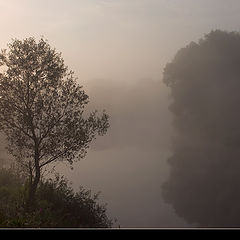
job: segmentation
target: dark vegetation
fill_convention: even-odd
[[[163,186],[163,196],[166,201],[173,206],[177,214],[190,223],[205,227],[240,227],[240,221],[240,149],[240,113],[238,108],[240,100],[240,34],[236,32],[228,32],[217,30],[211,32],[197,42],[193,42],[184,48],[180,49],[171,63],[167,64],[164,73],[164,82],[171,88],[172,102],[170,109],[173,114],[173,122],[175,130],[172,147],[172,155],[169,159],[170,171],[169,178]]]
[[[98,203],[99,194],[92,194],[90,190],[86,190],[82,187],[76,192],[71,188],[68,181],[62,176],[56,175],[51,179],[41,180],[36,192],[36,199],[34,208],[30,211],[25,210],[27,187],[26,181],[12,169],[0,169],[0,227],[12,227],[17,228],[21,227],[28,228],[69,228],[108,228],[112,226],[112,221],[107,217],[106,210],[106,205],[102,205]]]

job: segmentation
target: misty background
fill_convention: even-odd
[[[58,169],[72,181],[75,190],[81,185],[94,191],[101,191],[101,200],[108,203],[108,212],[111,217],[116,217],[121,227],[178,227],[195,226],[186,223],[184,219],[177,216],[174,209],[163,201],[161,190],[162,184],[168,179],[170,166],[167,161],[171,153],[172,117],[171,113],[168,109],[170,102],[170,90],[162,82],[163,69],[167,63],[172,61],[178,50],[193,41],[197,41],[210,31],[216,29],[235,31],[240,31],[240,4],[238,0],[225,1],[221,0],[204,0],[200,1],[188,0],[97,0],[45,0],[41,1],[33,0],[10,0],[6,1],[0,0],[1,13],[0,18],[0,48],[6,48],[6,44],[13,38],[23,38],[31,36],[38,38],[42,35],[49,40],[49,43],[61,52],[66,64],[75,72],[79,82],[83,86],[90,98],[89,108],[106,109],[110,116],[110,128],[106,136],[97,139],[92,145],[86,157],[81,161],[74,164],[74,171],[63,165],[57,165]],[[1,159],[6,159],[4,148],[2,142],[1,147]]]

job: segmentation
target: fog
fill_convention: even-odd
[[[81,185],[96,192],[101,191],[101,201],[108,203],[108,212],[111,217],[119,219],[116,225],[124,227],[176,227],[197,226],[197,219],[188,214],[188,205],[182,205],[185,196],[184,181],[192,183],[189,187],[195,189],[194,180],[198,181],[194,171],[191,177],[185,174],[184,162],[178,161],[172,161],[182,166],[175,168],[169,159],[176,154],[172,146],[172,139],[177,130],[173,127],[175,115],[168,108],[174,97],[171,89],[163,83],[163,72],[167,63],[172,62],[179,49],[183,48],[192,41],[196,42],[206,34],[215,29],[219,29],[231,31],[239,31],[240,12],[240,4],[238,0],[225,1],[221,0],[204,1],[184,0],[91,0],[60,0],[45,1],[29,0],[18,1],[16,0],[0,1],[1,12],[0,21],[1,32],[0,37],[0,48],[5,48],[12,38],[23,38],[31,36],[38,38],[43,35],[51,45],[61,52],[66,64],[74,71],[79,83],[83,86],[90,98],[89,109],[105,109],[110,116],[110,127],[108,133],[103,137],[99,137],[91,145],[86,157],[73,165],[74,169],[70,170],[68,166],[63,164],[57,165],[57,169],[73,182],[73,186],[76,190]],[[171,192],[165,187],[165,201],[162,196],[162,185],[166,182],[174,183],[179,180],[181,187]],[[219,115],[212,118],[213,124],[218,120],[223,126],[225,123],[223,114],[219,109]],[[217,141],[215,147],[219,150],[218,155],[228,154]],[[182,169],[182,174],[187,178],[181,178],[173,174],[174,169]],[[0,161],[8,158],[4,150],[2,140]],[[190,103],[196,98],[197,91],[194,87],[193,95],[186,100]],[[199,160],[193,169],[201,168],[203,157],[198,156]],[[198,186],[206,185],[211,177],[210,171],[204,182],[200,182]],[[227,99],[234,85],[225,92],[221,98]],[[203,156],[206,151],[213,156],[216,152],[212,150],[202,150]],[[214,106],[220,109],[222,105],[221,101]],[[201,218],[203,222],[207,223],[206,218]],[[222,85],[220,89],[224,90],[226,85]],[[193,135],[193,140],[200,141]],[[197,157],[193,154],[189,159]],[[231,167],[229,175],[234,170]],[[237,177],[237,172],[233,174]]]
[[[89,95],[92,96],[91,101],[91,105],[99,109],[103,108],[107,109],[111,117],[110,124],[110,128],[107,135],[96,140],[92,145],[87,157],[80,162],[75,164],[73,171],[63,172],[72,179],[75,186],[82,184],[87,187],[96,191],[101,190],[104,197],[107,201],[110,215],[118,219],[118,224],[123,227],[153,227],[186,226],[183,220],[179,219],[168,205],[162,201],[161,192],[161,184],[168,175],[169,170],[166,161],[169,155],[169,148],[171,132],[171,117],[169,112],[167,103],[168,99],[168,93],[161,82],[148,79],[144,79],[133,84],[121,83],[117,84],[106,80],[98,80],[92,81],[89,87]]]

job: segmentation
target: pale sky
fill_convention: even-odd
[[[218,28],[233,30],[238,30],[240,5],[238,0],[232,0],[228,1],[220,0],[138,0],[34,0],[0,0],[0,7],[1,11],[0,20],[1,35],[0,40],[0,46],[5,47],[11,38],[21,38],[31,36],[39,37],[42,35],[63,54],[68,64],[76,72],[80,79],[85,80],[95,78],[105,78],[119,80],[130,80],[149,77],[159,78],[166,61],[170,61],[178,49],[192,40],[197,40],[206,32]]]
[[[171,133],[171,118],[167,108],[169,103],[168,90],[161,82],[162,72],[166,63],[172,60],[177,51],[192,41],[196,41],[210,31],[216,29],[235,31],[240,31],[240,0],[95,0],[0,0],[0,48],[6,48],[7,43],[13,38],[23,38],[33,36],[37,38],[44,36],[52,46],[62,53],[66,63],[75,73],[82,85],[87,89],[92,101],[91,106],[101,109],[105,107],[111,117],[111,128],[108,134],[94,143],[87,157],[79,163],[74,165],[74,171],[62,170],[72,180],[75,187],[82,185],[95,191],[102,191],[102,200],[108,203],[108,210],[111,216],[118,218],[119,224],[124,227],[177,227],[188,226],[183,220],[176,216],[171,207],[162,202],[161,195],[161,184],[167,176],[168,168],[166,160],[169,155],[169,149]]]

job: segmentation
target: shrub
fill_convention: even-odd
[[[12,171],[4,169],[0,169],[0,227],[12,227],[45,228],[43,227],[52,228],[108,228],[112,226],[112,220],[109,219],[106,214],[106,204],[102,205],[98,203],[99,197],[99,193],[93,195],[90,190],[86,190],[82,187],[79,188],[79,191],[75,192],[66,179],[57,175],[53,179],[42,180],[37,190],[36,199],[36,204],[31,211],[26,211],[25,206],[25,202],[27,189],[27,185],[20,176],[16,176]]]

